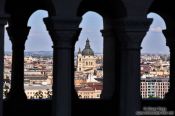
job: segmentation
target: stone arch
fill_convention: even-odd
[[[111,0],[109,1],[103,0],[99,2],[98,0],[83,0],[80,4],[77,10],[77,14],[78,16],[82,16],[84,14],[89,11],[93,11],[98,13],[99,14],[103,17],[117,18],[121,17],[125,17],[127,13],[126,14],[126,10],[124,4],[123,5],[122,1],[118,0],[119,1]]]
[[[141,62],[140,66],[141,72],[140,92],[143,99],[148,99],[152,98],[159,99],[163,99],[165,95],[168,91],[168,86],[165,86],[168,84],[169,76],[169,65],[168,67],[169,62],[167,59],[169,56],[169,50],[167,46],[166,45],[166,40],[163,34],[163,32],[166,28],[166,26],[165,22],[161,16],[155,13],[150,13],[146,16],[149,18],[153,18],[153,21],[147,34],[142,42],[142,49]],[[152,83],[152,86],[160,89],[155,90],[156,89],[151,88],[151,86],[147,86],[151,84],[150,80],[152,80],[153,79],[154,81],[159,80],[160,80],[159,83]],[[160,65],[159,66],[159,68],[155,67],[155,63]],[[149,61],[153,61],[153,64],[151,65],[150,66]],[[163,92],[159,92],[162,91],[161,89],[161,87],[165,88]],[[146,60],[147,58],[151,58],[151,60]],[[158,57],[157,58],[157,59],[154,58]],[[162,61],[162,64],[161,62],[159,61]],[[164,65],[165,63],[166,65],[166,66]],[[151,77],[153,78],[149,78],[150,77]],[[147,83],[148,85],[145,84]]]
[[[102,15],[99,14],[99,13],[92,11],[87,11],[83,16],[82,15],[83,19],[80,24],[79,27],[82,28],[79,38],[80,38],[79,41],[82,42],[81,40],[83,40],[82,38],[82,34],[89,33],[85,35],[84,42],[85,44],[86,39],[89,39],[94,38],[92,42],[90,39],[90,43],[93,50],[95,48],[92,46],[95,46],[94,44],[97,44],[96,42],[98,42],[94,40],[96,39],[93,35],[100,37],[101,37],[101,32],[100,32],[104,27],[104,20],[102,16]],[[94,20],[94,19],[98,19],[98,22]],[[98,44],[102,44],[101,42],[99,43]],[[99,45],[96,46],[96,47],[98,46],[99,48]],[[89,25],[87,24],[88,22],[89,24]],[[94,26],[95,24],[96,26],[96,27]],[[79,48],[75,49],[78,50],[78,49]],[[84,48],[84,43],[83,46]],[[79,44],[78,46],[80,47]],[[86,31],[87,29],[87,33]],[[103,49],[102,47],[101,49]],[[94,31],[96,32],[93,32]]]
[[[174,66],[175,68],[175,63],[173,59],[174,59],[175,55],[175,50],[174,52],[175,45],[174,36],[175,36],[174,32],[175,28],[175,24],[174,19],[175,19],[174,12],[175,10],[174,5],[172,1],[166,2],[163,0],[155,0],[151,6],[150,5],[149,12],[154,12],[158,14],[164,19],[166,23],[166,28],[167,26],[166,30],[163,31],[163,33],[166,38],[166,44],[169,48],[170,52],[170,74],[169,79],[170,77],[169,81],[170,83],[169,92],[165,95],[165,99],[169,101],[174,100],[175,92],[175,81],[174,77],[175,73],[174,73],[175,71]]]
[[[154,51],[155,50],[150,50],[156,47],[157,46],[154,44],[158,43],[159,45],[160,46],[159,42],[160,43],[162,43],[162,42],[163,41],[166,41],[166,39],[164,38],[163,31],[166,30],[166,24],[163,18],[164,17],[162,17],[159,15],[155,13],[152,12],[148,14],[147,17],[148,18],[152,18],[153,20],[152,24],[151,24],[147,34],[144,38],[142,42],[142,47],[146,47],[146,45],[150,46],[149,50],[147,48],[147,51],[150,51],[153,53],[154,52],[158,52],[158,50]],[[153,41],[149,43],[151,44],[145,44],[148,43],[148,38],[150,42],[151,41]],[[153,36],[155,36],[155,38],[150,38]],[[165,43],[165,45],[163,46],[167,46],[166,45],[166,42],[164,42],[163,43]],[[164,39],[162,40],[159,39],[162,38]],[[145,53],[145,51],[143,48],[142,51],[143,49]],[[160,36],[160,37],[158,36],[159,34]],[[161,50],[160,48],[159,51]]]
[[[53,3],[51,1],[47,0],[41,1],[43,0],[34,1],[36,0],[19,1],[7,0],[5,4],[5,11],[10,17],[9,16],[8,21],[9,25],[27,26],[28,20],[33,13],[38,10],[44,10],[48,11],[49,16],[51,16],[55,15],[55,8],[53,7]],[[23,4],[20,6],[19,8],[19,4]]]
[[[33,86],[40,84],[41,87],[43,87],[44,83],[45,83],[48,88],[48,90],[52,91],[53,79],[53,70],[52,72],[53,63],[47,63],[49,62],[53,62],[52,57],[52,42],[50,37],[46,29],[45,25],[43,21],[43,18],[48,17],[48,12],[43,10],[37,10],[31,15],[28,21],[28,26],[32,27],[31,28],[29,33],[28,38],[26,41],[25,48],[25,52],[30,53],[30,51],[40,51],[44,53],[46,55],[36,55],[41,57],[36,59],[38,59],[38,63],[42,68],[37,67],[37,66],[33,64],[37,63],[35,61],[31,61],[31,68],[27,68],[26,66],[30,64],[26,62],[24,66],[25,71],[24,76],[25,77],[24,80],[25,93],[27,94],[28,100],[30,95],[31,96],[34,97],[31,99],[37,99],[35,95],[36,94],[28,94],[27,91],[31,91],[26,88],[29,87],[27,84],[31,84]],[[28,73],[30,69],[32,73],[33,72],[32,67],[36,67],[35,70],[35,71],[39,73],[39,72],[42,74],[37,74],[36,76],[37,78],[37,75],[40,76],[43,81],[43,82],[38,80],[39,79],[34,79],[36,77],[31,75],[32,74]],[[43,97],[40,98],[43,99],[50,99],[52,98],[52,94],[48,95],[43,91],[47,91],[43,89],[41,90],[43,93]],[[27,82],[27,77],[30,80],[28,81]],[[31,81],[33,77],[34,81]],[[46,65],[47,65],[47,67],[43,66]],[[31,57],[34,58],[36,57]],[[29,76],[30,74],[31,76]],[[47,51],[49,52],[46,52]]]
[[[154,0],[154,1],[150,6],[148,10],[148,14],[150,12],[154,12],[160,15],[161,14],[172,14],[170,13],[174,12],[175,8],[174,9],[174,5],[172,1],[167,2],[163,0]]]
[[[34,0],[20,1],[6,0],[5,7],[5,9],[6,13],[11,14],[19,13],[20,16],[20,13],[24,13],[25,12],[27,16],[27,11],[29,15],[31,12],[31,14],[37,10],[41,9],[42,10],[47,10],[49,14],[49,16],[54,15],[55,15],[55,9],[53,3],[49,0],[40,0],[36,1]],[[19,4],[23,4],[20,6],[19,8]]]
[[[77,69],[80,67],[76,67],[78,68],[76,69],[80,71],[75,72],[75,78],[74,82],[75,88],[77,88],[79,84],[77,84],[81,81],[85,81],[85,76],[88,76],[88,73],[91,73],[95,68],[95,63],[93,66],[92,61],[93,63],[95,59],[96,61],[96,57],[94,55],[94,51],[97,52],[103,52],[103,46],[102,48],[103,42],[101,41],[103,41],[100,30],[103,29],[103,21],[102,17],[99,13],[90,11],[87,11],[83,16],[82,15],[83,19],[79,26],[82,30],[80,36],[79,35],[79,40],[76,45],[76,50],[74,51],[77,51],[80,46],[81,50],[79,48],[79,52],[77,53],[81,53],[83,55],[81,61],[81,63],[77,63],[77,66],[84,67],[80,69]],[[88,51],[86,55],[81,52],[82,48],[84,51],[86,44],[87,46],[89,41],[90,46],[89,46],[91,50],[92,48],[93,53],[91,54],[90,55]],[[80,78],[77,77],[78,73],[84,73],[84,77],[82,78],[80,74]],[[95,91],[93,92],[94,98],[91,99],[98,98],[100,98],[95,95]],[[87,85],[92,88],[91,84],[90,86],[87,80]],[[77,93],[80,94],[79,91],[81,90],[77,89]],[[82,84],[83,85],[85,83],[82,83]],[[92,96],[88,97],[91,98],[91,97]],[[100,91],[99,94],[101,93]],[[80,81],[78,81],[79,79]],[[101,84],[100,86],[102,86]],[[80,64],[82,65],[79,65]],[[94,83],[94,80],[93,81]]]
[[[6,2],[5,9],[6,13],[8,13],[9,14],[7,31],[8,31],[8,34],[12,43],[12,61],[12,71],[11,75],[12,75],[11,85],[11,89],[8,96],[8,99],[14,99],[14,97],[13,96],[19,92],[19,99],[26,99],[27,97],[25,93],[24,92],[24,70],[23,72],[24,66],[24,55],[25,43],[27,39],[29,31],[30,31],[30,27],[28,27],[28,21],[30,17],[33,13],[34,12],[40,9],[41,9],[45,10],[49,12],[49,15],[54,15],[54,8],[51,7],[51,2],[47,1],[48,0],[42,1],[23,1],[15,2],[11,0],[7,0]],[[17,62],[20,64],[18,65],[16,65],[15,62]],[[24,4],[20,6],[22,7],[19,7],[19,4]],[[16,92],[15,93],[15,94],[12,93]],[[20,50],[20,54],[19,52]]]

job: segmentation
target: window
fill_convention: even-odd
[[[102,81],[103,75],[103,70],[98,70],[98,68],[99,67],[103,67],[103,40],[102,33],[100,32],[103,28],[103,18],[98,14],[94,12],[88,12],[83,15],[83,19],[81,23],[80,22],[80,26],[82,29],[79,38],[75,46],[75,58],[77,54],[77,53],[81,53],[83,60],[81,58],[81,61],[83,61],[83,65],[81,67],[81,71],[79,66],[75,64],[75,68],[80,71],[75,71],[74,73],[76,82],[76,84],[74,80],[75,85],[75,89],[77,86],[77,93],[79,90],[79,88],[92,88],[91,82],[95,80],[94,79],[90,79],[91,77],[93,78],[97,78],[98,75],[99,81],[99,85],[97,86],[103,86],[103,83],[104,82],[100,81],[100,77]],[[83,94],[87,95],[83,97],[86,98],[92,98],[90,99],[96,98],[96,95],[91,95],[91,92],[87,93],[89,92]],[[95,67],[93,66],[98,63],[97,62],[97,61],[101,61],[98,64],[98,67]],[[77,80],[83,81],[83,83],[77,83]],[[98,73],[93,73],[96,71]],[[80,61],[80,58],[79,60],[76,61]]]
[[[169,74],[169,71],[167,69],[169,69],[169,67],[166,69],[162,68],[165,67],[162,65],[167,64],[167,60],[169,56],[169,50],[167,46],[166,45],[166,41],[165,37],[161,31],[166,29],[166,26],[164,21],[158,14],[152,13],[150,13],[146,16],[149,18],[153,18],[153,21],[147,34],[144,38],[141,47],[142,45],[141,57],[142,75],[144,75],[140,78],[146,77],[146,79],[148,83],[148,93],[152,93],[148,95],[148,96],[152,94],[153,96],[156,91],[164,91],[161,94],[165,93],[165,90],[163,90],[163,78],[167,78],[167,75],[165,74]],[[165,73],[161,73],[160,71],[167,72]],[[155,96],[157,97],[161,97],[162,99],[162,96]],[[159,89],[154,89],[154,88],[158,88]]]
[[[47,12],[42,10],[38,10],[32,14],[29,20],[28,25],[32,27],[29,34],[28,39],[26,42],[26,47],[25,51],[26,55],[24,59],[26,60],[25,65],[31,65],[30,67],[26,67],[24,73],[24,83],[28,83],[25,85],[24,86],[25,88],[32,87],[36,90],[32,95],[32,92],[30,92],[30,96],[31,94],[34,98],[38,98],[43,99],[49,97],[47,98],[51,98],[48,96],[52,94],[49,93],[50,88],[52,91],[52,82],[51,80],[48,84],[47,79],[51,79],[52,81],[52,41],[48,33],[44,23],[43,20],[43,18],[48,17],[48,13]],[[41,91],[37,89],[36,85],[42,88],[47,86],[49,88],[48,92],[47,90],[43,90]],[[44,95],[48,93],[50,94],[48,95]],[[42,92],[42,91],[46,91],[47,92]]]

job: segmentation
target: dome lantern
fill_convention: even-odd
[[[94,56],[94,53],[90,46],[89,38],[88,40],[87,38],[85,48],[83,49],[82,54],[84,56]]]

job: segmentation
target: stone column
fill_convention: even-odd
[[[102,99],[111,99],[113,97],[115,89],[115,82],[117,78],[116,77],[116,59],[117,61],[116,56],[116,39],[115,39],[111,25],[108,23],[112,22],[109,20],[105,20],[104,18],[104,30],[101,31],[103,36],[104,41],[103,42],[103,47],[104,45],[103,50],[103,88],[101,96]]]
[[[146,19],[128,18],[126,19],[122,19],[118,20],[115,27],[116,29],[116,34],[120,43],[119,42],[120,51],[120,55],[119,53],[120,59],[120,77],[119,81],[120,85],[119,96],[120,96],[119,107],[119,112],[120,116],[136,116],[136,111],[140,110],[141,101],[140,88],[140,57],[141,43],[151,23],[151,20]]]
[[[29,33],[30,29],[30,27],[17,28],[15,27],[9,26],[11,27],[7,27],[7,31],[10,39],[12,43],[12,65],[11,82],[11,86],[10,91],[7,97],[7,99],[15,101],[23,101],[28,98],[27,97],[24,91],[24,56],[25,42]]]
[[[3,116],[3,108],[2,110],[3,106],[2,108],[3,102],[3,84],[4,70],[4,26],[6,25],[7,21],[7,17],[5,16],[1,16],[0,14],[0,116]]]
[[[45,18],[44,20],[48,30],[53,42],[53,100],[53,109],[52,116],[71,116],[72,114],[71,108],[72,102],[72,90],[74,87],[74,50],[75,42],[77,41],[80,30],[78,27],[81,20],[82,19],[77,18],[73,19],[60,19],[56,17],[52,17],[50,18]]]
[[[174,61],[175,57],[175,42],[174,37],[175,35],[173,30],[163,30],[164,35],[166,39],[167,46],[169,47],[170,53],[170,68],[169,83],[170,81],[169,91],[165,96],[165,100],[175,101],[175,59]]]

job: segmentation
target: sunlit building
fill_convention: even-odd
[[[88,39],[87,38],[85,47],[82,52],[79,48],[79,51],[77,57],[77,71],[81,71],[94,72],[95,69],[96,71],[96,62],[97,58],[94,54],[94,51],[91,49],[90,44]]]
[[[140,89],[142,98],[164,98],[165,94],[168,92],[169,86],[169,78],[152,77],[147,77],[145,78],[141,78],[141,84],[140,82],[141,86]]]

